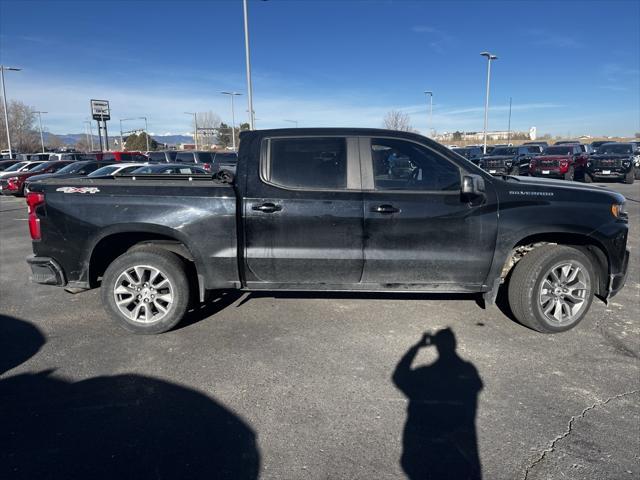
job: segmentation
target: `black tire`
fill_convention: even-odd
[[[144,247],[127,252],[120,256],[111,263],[104,274],[101,287],[101,295],[104,308],[119,325],[129,331],[138,334],[156,334],[166,332],[175,326],[184,316],[188,308],[190,297],[189,284],[184,264],[179,257],[168,251],[155,247]],[[154,302],[143,305],[145,313],[154,309],[158,319],[143,323],[143,318],[138,321],[128,317],[121,311],[116,302],[116,287],[120,284],[119,280],[126,271],[131,269],[135,266],[142,266],[158,270],[161,279],[169,280],[167,290],[157,290],[158,297],[155,301],[148,298],[144,301]],[[159,302],[163,292],[168,292],[172,302],[161,305],[166,308],[166,312],[159,311],[155,302]],[[149,297],[153,291],[151,277],[148,282],[149,288],[144,288],[142,293]],[[139,305],[143,301],[133,300],[133,294],[124,293],[131,296],[131,303]],[[132,314],[140,315],[143,309],[139,309],[135,313],[135,305]],[[143,286],[144,278],[138,279],[139,285]]]
[[[633,168],[634,172],[634,177],[636,180],[640,180],[640,167],[635,167]]]
[[[569,181],[573,181],[575,177],[575,174],[574,167],[569,167],[568,171],[564,174],[564,180]]]
[[[592,183],[594,182],[594,178],[588,173],[585,172],[584,175],[584,182],[587,183]]]
[[[623,183],[628,184],[633,184],[635,179],[634,169],[633,166],[625,176],[623,180]]]
[[[517,166],[513,166],[509,174],[513,176],[516,176],[521,175],[519,166],[515,165]]]
[[[542,333],[555,333],[568,330],[576,326],[584,317],[588,311],[593,300],[596,278],[591,260],[582,252],[574,247],[557,245],[546,245],[533,250],[517,263],[513,270],[508,286],[508,299],[511,310],[516,319],[525,326]],[[551,269],[563,262],[569,262],[581,268],[587,285],[582,303],[575,313],[575,318],[569,318],[566,323],[551,321],[544,313],[539,300],[542,289],[542,285]]]

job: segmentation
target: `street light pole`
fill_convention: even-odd
[[[296,120],[288,120],[286,119],[283,121],[293,123],[295,124],[295,128],[298,128],[298,121]]]
[[[235,115],[234,100],[234,96],[239,96],[243,94],[233,91],[222,91],[221,94],[229,95],[231,98],[232,121],[232,142],[233,150],[236,151],[236,145],[235,124]]]
[[[45,150],[43,136],[43,131],[42,127],[41,114],[45,114],[49,112],[41,111],[36,111],[33,113],[37,113],[39,118],[39,125],[40,135],[41,141],[42,153],[45,153]]]
[[[197,113],[187,112],[183,112],[188,115],[193,115],[194,121],[194,138],[195,150],[199,149],[198,148],[197,137]]]
[[[483,134],[484,142],[483,153],[486,154],[487,144],[488,113],[489,104],[490,82],[491,64],[492,60],[496,60],[498,58],[497,56],[485,51],[479,55],[486,57],[488,61],[487,68],[486,98],[485,104],[484,127]]]
[[[124,151],[124,147],[123,132],[122,125],[123,119],[121,119],[119,120],[120,128],[120,141],[121,139],[120,149]]]
[[[6,131],[9,154],[10,158],[13,158],[13,153],[11,144],[9,123],[8,116],[8,112],[6,92],[4,76],[4,70],[13,71],[20,71],[20,68],[8,67],[3,66],[5,65],[0,65],[0,74],[2,86],[3,99],[4,107],[4,112]]]
[[[255,130],[255,115],[253,107],[253,102],[252,79],[251,75],[250,52],[248,21],[248,5],[247,0],[243,0],[244,29],[245,41],[246,72],[247,78],[247,87],[248,101],[249,119],[250,129]]]
[[[433,92],[431,91],[425,91],[424,93],[429,96],[429,104],[430,108],[429,112],[429,127],[428,132],[429,130],[429,136],[432,137],[433,135],[433,124],[432,120],[433,106]]]

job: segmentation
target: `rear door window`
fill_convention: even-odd
[[[275,184],[287,187],[307,189],[347,189],[347,166],[346,139],[338,137],[308,137],[306,138],[276,138],[270,140],[267,180]]]
[[[194,163],[194,154],[191,152],[178,152],[175,159],[175,162],[180,163]]]

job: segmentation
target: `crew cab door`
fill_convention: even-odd
[[[424,145],[408,140],[396,138],[362,138],[360,144],[365,223],[364,269],[362,282],[390,287],[402,285],[412,289],[448,289],[483,284],[488,273],[494,252],[497,230],[497,207],[495,193],[490,182],[485,182],[487,190],[484,197],[471,202],[461,194],[461,168],[448,158]],[[403,171],[392,168],[396,158],[402,158],[409,168]]]
[[[299,288],[305,285],[321,285],[325,288],[360,282],[363,266],[363,202],[360,187],[360,176],[357,140],[336,135],[263,138],[260,148],[260,169],[248,172],[246,190],[243,206],[245,242],[246,285],[252,288]]]

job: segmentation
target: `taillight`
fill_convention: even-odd
[[[28,219],[29,229],[32,240],[41,240],[41,235],[40,220],[36,214],[36,208],[40,205],[44,204],[45,200],[45,197],[43,193],[35,192],[29,192],[27,195],[26,200],[28,207]]]
[[[209,172],[211,172],[212,166],[211,168],[211,164],[207,163],[203,163],[202,165],[205,170]]]
[[[12,177],[7,179],[8,184],[7,185],[7,189],[13,191],[19,190],[18,179],[17,177]]]

